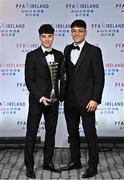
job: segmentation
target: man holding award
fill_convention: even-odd
[[[26,85],[29,91],[29,109],[27,123],[26,141],[25,144],[24,158],[26,169],[26,173],[27,177],[34,178],[36,177],[34,170],[34,160],[33,155],[37,133],[42,114],[44,114],[45,124],[45,132],[44,152],[44,156],[43,169],[52,171],[53,172],[60,172],[60,170],[53,165],[52,159],[54,154],[55,138],[56,128],[58,116],[59,97],[58,90],[58,82],[60,74],[60,69],[61,63],[63,59],[63,55],[62,52],[52,48],[52,44],[54,39],[54,28],[49,24],[43,24],[39,29],[39,35],[41,46],[38,48],[28,53],[26,57],[25,68],[25,79]]]

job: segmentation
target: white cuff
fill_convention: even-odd
[[[40,98],[39,102],[42,103],[44,96]]]

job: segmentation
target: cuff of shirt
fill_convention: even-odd
[[[40,98],[39,101],[41,104],[42,102],[42,101],[44,97],[44,96]]]

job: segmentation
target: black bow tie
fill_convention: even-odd
[[[46,57],[48,54],[53,54],[53,50],[49,51],[45,51],[44,55],[45,54]]]
[[[75,50],[75,49],[80,50],[80,47],[78,46],[74,46],[73,44],[72,49]]]

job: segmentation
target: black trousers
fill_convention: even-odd
[[[43,107],[40,103],[30,104],[29,105],[29,109],[27,122],[27,126],[26,139],[24,153],[24,160],[26,167],[26,168],[31,169],[34,167],[34,159],[33,155],[37,133],[39,126],[40,121],[42,116],[42,114],[44,114],[45,124],[45,134],[44,153],[44,163],[48,163],[52,162],[53,154],[54,156],[55,138],[56,128],[58,116],[58,102],[54,104],[46,107]]]
[[[87,141],[88,146],[89,158],[88,163],[89,165],[97,167],[99,160],[99,155],[97,141],[97,137],[95,125],[95,112],[88,112],[84,109],[80,109],[74,97],[69,94],[67,99],[65,100],[64,107],[65,117],[67,125],[67,128],[70,140],[71,161],[75,163],[78,163],[80,160],[81,155],[80,154],[80,141],[79,128],[80,116],[82,119],[82,124],[84,131],[85,136]],[[69,97],[70,96],[70,99]]]

